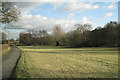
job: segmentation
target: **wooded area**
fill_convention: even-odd
[[[116,47],[120,46],[120,35],[117,34],[119,34],[120,26],[117,22],[112,22],[112,21],[108,23],[103,27],[104,28],[99,27],[93,30],[91,30],[91,26],[87,24],[82,25],[80,24],[76,24],[76,29],[74,30],[68,31],[70,32],[65,32],[61,29],[61,25],[55,25],[53,30],[51,34],[48,34],[48,32],[44,30],[34,31],[36,30],[28,30],[27,32],[23,33],[22,32],[19,36],[19,42],[23,45],[52,45],[61,46],[78,47]],[[2,41],[3,43],[7,42],[6,38],[6,34],[4,33],[2,33]],[[12,39],[10,40],[8,41],[15,41]]]
[[[119,33],[120,28],[118,23],[116,22],[112,22],[112,21],[110,22],[103,27],[104,28],[99,27],[93,30],[91,30],[90,25],[84,24],[85,25],[78,24],[74,25],[76,26],[76,29],[74,30],[72,30],[68,32],[67,33],[62,30],[60,25],[55,25],[55,26],[52,33],[50,34],[48,34],[48,32],[44,30],[37,31],[33,30],[27,30],[29,31],[25,33],[21,33],[19,37],[20,44],[21,42],[23,46],[24,45],[50,45],[63,46],[80,47],[100,47],[98,46],[105,47],[103,46],[107,47],[107,46],[109,47],[120,46],[120,35],[118,35]],[[3,33],[3,38],[2,36],[3,43],[5,39],[5,33]]]

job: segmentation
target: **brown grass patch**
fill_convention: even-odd
[[[4,55],[10,51],[11,49],[9,45],[7,44],[2,44],[2,55]]]

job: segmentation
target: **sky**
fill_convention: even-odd
[[[66,32],[70,31],[71,30],[75,29],[74,25],[77,23],[83,24],[88,23],[86,24],[91,24],[92,28],[93,29],[94,29],[100,26],[103,27],[104,27],[104,25],[111,21],[118,21],[118,3],[116,2],[15,2],[16,6],[17,6],[21,13],[21,17],[19,21],[17,22],[12,22],[9,24],[5,25],[5,27],[7,30],[6,35],[9,31],[9,38],[15,38],[15,39],[19,37],[19,33],[21,32],[25,32],[28,29],[32,29],[39,30],[43,29],[51,33],[55,24],[60,24],[62,29]],[[12,29],[7,29],[10,28]]]

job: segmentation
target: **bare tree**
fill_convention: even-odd
[[[0,2],[0,22],[3,23],[10,23],[12,21],[18,21],[18,20],[20,17],[20,12],[15,4],[11,2]]]
[[[78,28],[76,30],[80,32],[81,33],[85,32],[83,31],[88,31],[92,29],[90,28],[92,28],[90,24],[82,24],[84,25],[80,24],[76,24],[74,25]]]
[[[63,37],[65,33],[62,31],[61,26],[62,25],[56,24],[53,30],[53,34],[56,41],[56,45],[57,45],[61,44],[59,43],[62,37],[62,35]]]

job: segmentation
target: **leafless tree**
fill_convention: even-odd
[[[6,23],[4,24],[9,23],[12,21],[18,21],[20,17],[20,12],[15,4],[11,2],[0,2],[0,22],[2,23]]]

